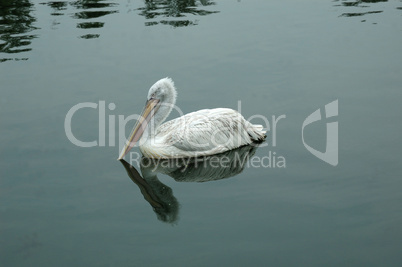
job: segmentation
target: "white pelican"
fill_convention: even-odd
[[[169,78],[163,78],[155,83],[149,90],[146,105],[129,138],[121,152],[118,160],[122,159],[139,140],[140,150],[145,157],[152,158],[182,158],[204,156],[220,153],[245,145],[265,140],[265,132],[261,125],[254,125],[247,121],[239,112],[227,108],[205,109],[190,113],[167,122],[161,125],[170,113],[175,105],[177,93],[173,81]]]

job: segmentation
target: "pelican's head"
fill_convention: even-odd
[[[125,145],[118,159],[118,160],[122,159],[142,136],[145,132],[152,132],[152,130],[150,131],[148,125],[152,125],[151,129],[155,129],[159,124],[165,120],[170,113],[176,101],[177,92],[175,88],[174,83],[169,77],[158,80],[149,90],[146,105],[129,138],[129,143]]]
[[[175,88],[173,80],[167,77],[162,79],[161,79],[154,84],[150,89],[148,93],[147,101],[150,101],[151,99],[155,99],[159,101],[159,103],[171,105],[174,105],[176,101],[177,93],[176,89]]]

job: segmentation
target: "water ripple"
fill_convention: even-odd
[[[151,26],[160,24],[164,25],[168,25],[174,27],[180,27],[198,25],[198,20],[180,19],[176,19],[191,16],[204,16],[216,13],[219,13],[219,11],[212,11],[204,9],[204,7],[215,5],[214,1],[203,0],[199,1],[189,0],[158,0],[156,1],[145,1],[145,5],[146,6],[136,9],[140,11],[139,15],[144,16],[148,20],[153,20],[145,22],[145,26]],[[157,21],[158,18],[166,18],[161,20]],[[165,19],[169,17],[169,20]]]
[[[36,19],[31,13],[34,9],[33,4],[28,1],[2,1],[0,4],[0,53],[13,54],[27,52],[32,50],[29,46],[31,43],[32,39],[37,38],[36,34],[31,33],[38,28],[34,26]],[[0,63],[9,60],[27,60],[27,57],[17,58],[10,57],[2,58],[0,56]]]
[[[365,0],[349,1],[341,0],[343,1],[337,0],[333,1],[338,3],[333,6],[340,7],[345,7],[347,12],[343,12],[339,17],[359,17],[374,14],[383,13],[384,11],[380,9],[385,7],[381,6],[378,6],[378,3],[384,2],[388,2],[388,0]],[[373,10],[371,10],[362,12],[363,8],[364,10],[371,9]],[[362,20],[363,23],[367,20]]]

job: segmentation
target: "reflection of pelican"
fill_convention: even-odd
[[[130,178],[139,188],[146,201],[151,205],[159,220],[164,222],[173,223],[178,221],[179,203],[173,195],[172,189],[159,181],[157,177],[157,173],[161,173],[166,174],[172,177],[177,181],[188,182],[204,182],[222,179],[234,176],[242,172],[248,161],[254,154],[258,146],[253,144],[211,156],[188,159],[158,159],[142,158],[140,165],[142,177],[135,168],[125,161],[121,160]]]
[[[138,141],[140,141],[140,149],[145,156],[151,158],[180,158],[210,155],[220,153],[249,144],[255,141],[262,141],[265,137],[265,131],[263,131],[261,125],[254,125],[244,119],[242,115],[234,110],[225,108],[209,109],[201,110],[187,114],[183,116],[160,125],[164,121],[171,111],[176,101],[176,91],[173,81],[169,78],[164,78],[154,84],[149,91],[146,105],[142,114],[129,138],[129,144],[124,147],[118,159],[122,159],[135,144]]]
[[[242,172],[249,159],[253,156],[258,146],[257,144],[250,144],[252,145],[243,146],[239,148],[215,155],[196,158],[180,159],[157,159],[143,158],[141,162],[141,171],[144,176],[148,176],[155,175],[152,173],[161,173],[169,175],[177,181],[184,182],[203,182],[217,180],[234,176]]]
[[[142,194],[147,202],[151,205],[159,220],[170,223],[174,223],[178,218],[179,203],[173,195],[172,189],[159,181],[156,174],[145,176],[143,177],[147,179],[143,179],[136,169],[124,160],[121,161],[127,172],[131,180],[139,187]]]

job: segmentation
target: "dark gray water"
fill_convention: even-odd
[[[402,172],[400,151],[402,79],[402,1],[242,1],[2,1],[0,17],[0,266],[263,266],[400,266],[402,242]],[[178,89],[178,106],[185,113],[204,108],[227,107],[237,109],[240,101],[242,114],[247,118],[257,114],[254,123],[263,123],[261,117],[269,118],[270,126],[265,145],[254,149],[243,149],[240,153],[252,156],[244,168],[220,170],[221,176],[208,170],[195,169],[173,172],[166,170],[150,175],[133,160],[131,166],[118,162],[118,115],[126,116],[141,112],[149,88],[156,80],[167,76],[173,78]],[[66,137],[65,118],[72,107],[85,101],[97,107],[81,109],[72,118],[71,131],[77,139],[86,142],[97,141],[97,146],[84,148],[75,145]],[[332,164],[313,156],[303,143],[302,130],[305,144],[322,153],[328,149]],[[302,126],[305,119],[317,109],[321,110],[321,120]],[[330,117],[324,107],[330,103],[337,104],[337,116]],[[283,116],[276,125],[274,146],[273,117]],[[337,121],[337,138],[326,138],[332,135]],[[105,115],[99,119],[99,112],[104,104]],[[106,131],[99,134],[99,127],[104,123]],[[127,135],[133,122],[125,130]],[[170,118],[178,116],[174,111]]]

